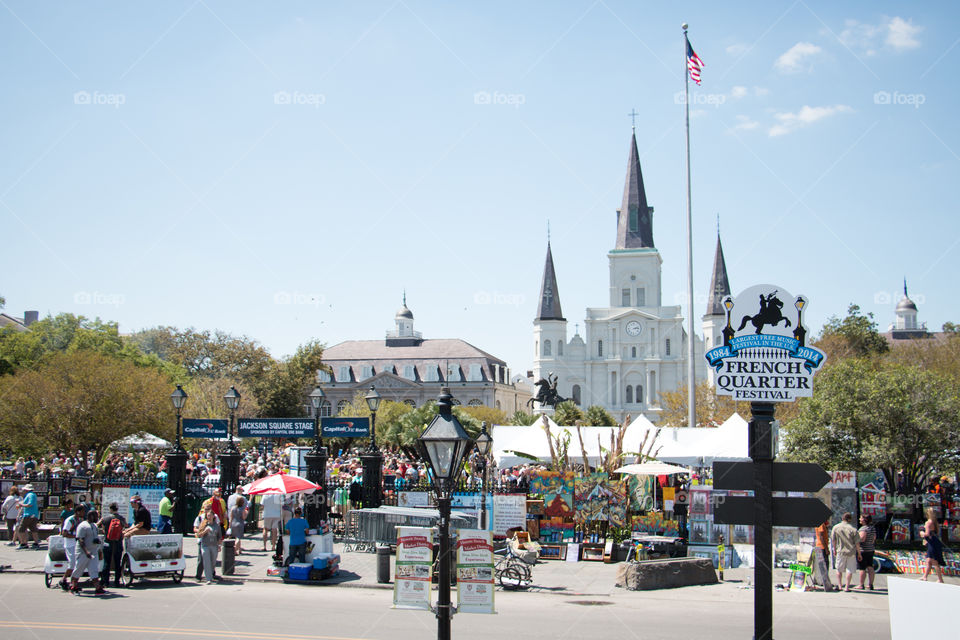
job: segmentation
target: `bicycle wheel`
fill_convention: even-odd
[[[512,590],[519,589],[523,583],[523,573],[516,567],[511,566],[507,567],[501,572],[499,577],[501,586],[505,589]]]

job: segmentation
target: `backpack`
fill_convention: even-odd
[[[118,541],[123,539],[123,525],[119,517],[114,516],[110,521],[106,537],[107,541]]]

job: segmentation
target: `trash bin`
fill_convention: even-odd
[[[377,569],[377,582],[381,584],[391,583],[390,570],[390,563],[391,547],[388,545],[377,545],[376,549]]]
[[[223,544],[221,560],[221,570],[223,575],[233,575],[235,572],[235,549],[236,539],[224,539],[222,544]]]

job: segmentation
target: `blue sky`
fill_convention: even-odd
[[[524,371],[532,364],[532,328],[550,220],[560,296],[572,332],[587,307],[608,304],[607,253],[615,241],[615,210],[621,201],[633,108],[648,198],[654,208],[654,239],[663,257],[664,304],[684,303],[686,279],[682,21],[706,67],[691,100],[696,318],[698,332],[713,258],[718,213],[733,290],[768,281],[809,297],[808,324],[814,329],[855,301],[887,328],[906,275],[921,319],[932,329],[959,318],[953,272],[960,256],[960,231],[953,190],[960,163],[960,129],[955,125],[958,11],[954,3],[694,3],[668,8],[653,2],[286,2],[40,3],[4,0],[0,4],[0,214],[5,312],[76,313],[118,321],[125,332],[160,324],[224,330],[258,339],[279,357],[313,337],[326,342],[380,337],[390,328],[403,291],[425,337],[462,337]]]

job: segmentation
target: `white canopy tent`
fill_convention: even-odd
[[[711,465],[714,460],[747,460],[747,422],[736,413],[718,427],[694,428],[661,428],[650,454],[659,460],[690,467]],[[564,438],[563,433],[570,433],[569,459],[575,463],[583,459],[576,427],[560,427],[548,417],[542,416],[531,426],[495,426],[493,430],[493,455],[500,469],[533,462],[527,455],[535,457],[539,462],[547,463],[551,461],[549,445],[541,421],[546,420],[552,435]],[[600,460],[600,447],[609,448],[612,434],[614,438],[618,427],[581,427],[588,463],[595,466]],[[627,453],[638,453],[647,435],[647,445],[658,428],[642,415],[629,424],[624,438],[623,451]],[[627,456],[623,462],[631,462],[634,458]]]
[[[156,449],[172,448],[172,443],[152,434],[145,432],[140,432],[110,443],[110,449],[116,449],[142,451]]]

